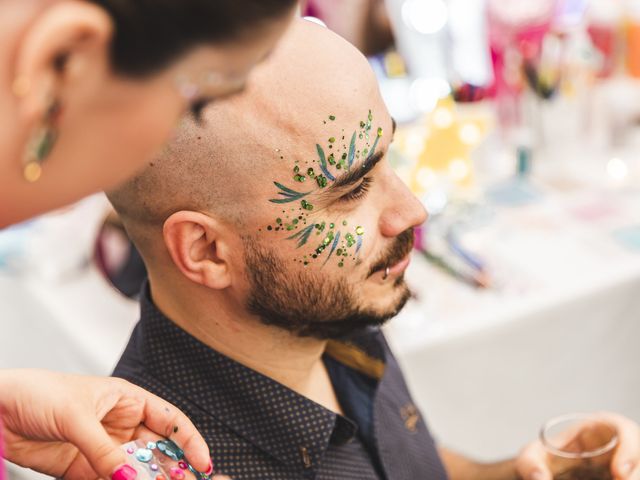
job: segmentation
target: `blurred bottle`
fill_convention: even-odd
[[[503,130],[507,131],[518,126],[521,122],[520,99],[524,85],[522,73],[523,64],[535,61],[541,55],[543,40],[550,29],[557,5],[556,0],[540,0],[533,2],[526,0],[489,0],[487,9],[491,55],[494,72],[494,84],[492,89],[497,103],[499,121]]]
[[[594,46],[601,55],[600,67],[597,72],[598,77],[603,78],[609,77],[614,73],[616,68],[619,49],[618,41],[620,28],[622,24],[623,16],[622,6],[618,0],[591,0],[588,16],[588,32]]]
[[[542,0],[534,2],[519,0],[489,0],[488,7],[489,39],[494,60],[508,54],[509,50],[513,49],[526,60],[533,59],[540,54],[544,37],[550,29],[557,4],[556,0]],[[496,65],[496,83],[504,76],[505,72],[501,72],[499,68],[502,64]]]
[[[626,6],[626,18],[627,22],[626,29],[626,62],[627,72],[633,77],[640,78],[640,0],[628,0]]]

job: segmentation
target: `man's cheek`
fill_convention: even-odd
[[[297,254],[292,260],[305,266],[317,265],[324,266],[334,265],[340,268],[346,268],[352,265],[356,265],[364,244],[365,228],[348,220],[330,220],[323,218],[316,218],[313,223],[304,226],[285,239],[291,242],[297,242]]]

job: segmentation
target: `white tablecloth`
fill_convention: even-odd
[[[589,194],[574,192],[548,193],[537,203],[516,208],[496,207],[491,223],[468,233],[467,244],[500,270],[504,284],[496,290],[476,291],[435,270],[418,256],[407,274],[419,297],[388,326],[389,338],[403,366],[413,393],[441,443],[485,461],[514,456],[525,444],[535,438],[542,423],[553,416],[573,411],[614,410],[640,421],[640,251],[625,248],[615,240],[613,233],[624,225],[640,225],[640,198],[637,193],[608,191]]]

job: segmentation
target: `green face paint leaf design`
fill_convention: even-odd
[[[330,252],[326,259],[324,263],[326,264],[328,262],[335,251],[337,247],[340,240],[341,234],[339,230],[335,236]]]
[[[373,116],[370,110],[365,121],[359,122],[360,130],[354,131],[347,146],[344,128],[340,135],[328,136],[326,147],[316,143],[317,159],[308,161],[297,159],[293,168],[293,176],[291,182],[306,183],[310,191],[300,191],[278,182],[273,182],[278,189],[277,198],[270,199],[270,203],[281,204],[282,215],[276,219],[274,224],[267,226],[266,231],[287,232],[286,240],[295,241],[298,249],[317,241],[314,249],[306,255],[302,254],[294,260],[306,266],[326,253],[323,266],[331,259],[335,259],[339,267],[344,267],[347,257],[356,262],[363,245],[364,228],[360,226],[349,226],[349,222],[338,219],[334,222],[313,219],[312,215],[322,212],[323,208],[315,208],[313,195],[321,192],[328,187],[330,182],[335,182],[338,176],[349,171],[358,161],[363,166],[371,166],[370,162],[377,150],[383,131],[379,127],[372,146],[369,142],[372,126]],[[336,116],[329,116],[329,120],[334,121]],[[281,159],[285,158],[279,153]]]
[[[312,192],[298,192],[287,187],[275,181],[274,184],[279,190],[278,195],[285,197],[281,199],[270,199],[269,201],[273,203],[280,204],[284,204],[294,202],[300,200],[310,194]]]
[[[367,161],[374,155],[378,145],[381,135],[377,135],[373,145],[371,149],[367,158]]]
[[[316,146],[320,161],[320,167],[325,177],[329,179],[331,181],[335,181],[335,177],[330,173],[328,169],[327,162],[324,150],[322,148],[318,143]]]
[[[356,132],[354,132],[352,137],[351,139],[348,156],[348,164],[349,168],[351,168],[353,164],[355,158],[356,148]]]
[[[301,193],[291,189],[277,182],[274,182],[274,185],[283,192],[281,193],[294,196],[298,195],[302,195]]]
[[[287,240],[293,240],[297,238],[298,242],[297,249],[307,244],[310,236],[316,227],[314,224],[308,226],[304,229],[289,237],[287,237]]]
[[[363,239],[362,235],[364,234],[364,230],[361,231],[363,232],[358,234],[356,252],[356,256],[358,255],[362,247],[363,243]]]

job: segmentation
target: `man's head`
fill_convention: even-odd
[[[272,57],[259,69],[245,94],[205,110],[202,121],[186,119],[175,140],[140,176],[109,195],[147,262],[152,282],[171,282],[177,295],[197,294],[224,301],[227,308],[235,308],[260,317],[262,321],[307,336],[326,338],[340,336],[362,326],[381,323],[397,313],[409,297],[403,274],[413,241],[412,228],[426,221],[425,210],[390,168],[386,155],[395,128],[380,95],[375,78],[365,58],[341,38],[318,26],[301,20],[294,25]]]

